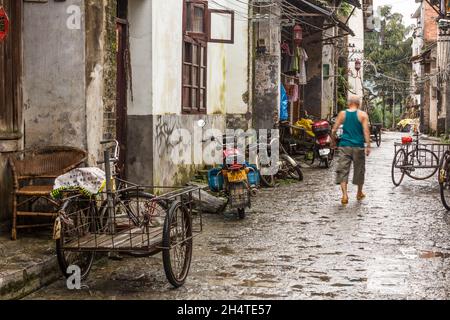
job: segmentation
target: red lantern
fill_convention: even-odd
[[[0,6],[0,42],[3,42],[6,38],[8,34],[9,30],[9,20],[8,16],[6,12],[2,6]]]
[[[361,62],[360,60],[356,60],[355,63],[355,69],[356,71],[360,71],[361,69]]]
[[[297,24],[297,26],[296,24],[293,31],[294,33],[294,42],[296,45],[300,45],[302,43],[303,37],[303,31],[301,26]]]

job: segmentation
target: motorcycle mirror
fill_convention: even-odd
[[[201,120],[198,120],[197,124],[200,128],[204,128],[206,125],[206,121],[203,119],[199,119]]]

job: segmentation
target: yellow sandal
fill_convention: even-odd
[[[363,193],[361,193],[357,195],[357,200],[360,201],[366,198],[366,195]]]

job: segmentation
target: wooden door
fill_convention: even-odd
[[[3,6],[7,13],[10,21],[9,35],[0,45],[0,139],[16,139],[20,138],[20,120],[22,108],[22,92],[21,88],[22,60],[22,1],[12,0],[0,0],[0,6]]]
[[[117,56],[117,92],[116,115],[116,135],[120,145],[120,153],[119,164],[118,162],[121,177],[126,178],[125,168],[127,148],[127,97],[128,85],[127,87],[128,80],[127,72],[128,50],[128,37],[127,39],[128,31],[128,25],[126,20],[118,19],[117,22],[117,39],[118,43]]]

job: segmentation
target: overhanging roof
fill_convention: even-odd
[[[355,7],[360,9],[362,7],[360,1],[358,0],[343,0],[343,2],[345,2]]]
[[[317,13],[322,15],[333,24],[337,26],[345,31],[350,35],[355,36],[355,34],[347,24],[340,20],[338,16],[333,12],[324,7],[318,3],[311,0],[295,0],[291,1],[292,4],[296,3],[298,7],[312,13]],[[356,0],[349,0],[345,2],[355,2],[355,4],[361,4]]]

